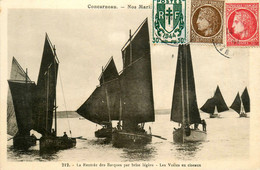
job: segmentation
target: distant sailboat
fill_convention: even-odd
[[[112,120],[119,120],[119,108],[120,88],[118,76],[119,76],[112,56],[103,70],[103,67],[102,72],[99,78],[100,84],[94,91],[90,96],[79,108],[76,112],[88,120],[103,126],[103,128],[96,131],[95,136],[99,138],[105,138],[112,139]]]
[[[151,142],[152,137],[151,130],[148,134],[144,129],[145,122],[154,122],[154,111],[153,92],[152,83],[151,60],[148,25],[148,21],[146,18],[138,28],[132,36],[130,30],[130,38],[122,48],[123,68],[122,72],[119,76],[120,82],[120,105],[119,120],[117,128],[113,131],[112,136],[112,142],[113,146],[118,147],[127,147],[133,145],[142,144],[146,144]]]
[[[239,91],[237,94],[231,106],[229,107],[231,108],[237,112],[240,116],[241,117],[247,117],[247,114],[246,113],[250,112],[250,100],[247,88],[246,87],[242,94],[240,98]]]
[[[200,116],[199,110],[197,104],[195,85],[193,70],[190,48],[190,45],[179,45],[177,64],[175,76],[175,80],[173,96],[171,114],[171,120],[181,124],[181,127],[173,131],[173,140],[176,142],[192,142],[201,141],[205,140],[207,135],[205,131],[202,131],[198,129],[191,129],[190,127],[193,123],[194,125],[202,123]]]
[[[10,78],[8,81],[10,91],[8,91],[8,97],[7,120],[8,134],[13,135],[13,147],[16,149],[22,149],[26,150],[30,147],[36,145],[36,136],[30,136],[30,131],[33,127],[32,112],[33,98],[32,94],[36,86],[34,82],[32,82],[28,76],[27,71],[25,72],[15,58],[13,58]]]
[[[218,113],[223,112],[229,110],[227,105],[226,104],[224,99],[219,88],[219,86],[217,86],[214,96],[206,101],[206,102],[200,109],[205,112],[210,114],[210,118],[214,118],[219,117]]]

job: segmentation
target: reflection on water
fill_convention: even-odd
[[[179,159],[184,160],[190,160],[195,157],[198,152],[203,148],[202,142],[190,142],[188,143],[173,143],[175,147],[174,149],[177,151],[175,156]]]
[[[162,161],[193,160],[214,160],[226,158],[232,158],[247,159],[249,156],[249,119],[239,118],[236,113],[229,115],[226,113],[222,119],[207,119],[207,141],[199,143],[186,143],[182,144],[173,142],[172,129],[173,124],[169,120],[169,114],[163,115],[157,115],[155,123],[147,124],[147,127],[151,126],[154,134],[161,136],[169,140],[161,140],[163,139],[153,137],[151,143],[145,146],[141,146],[128,148],[114,148],[111,143],[108,143],[104,140],[95,138],[94,134],[96,127],[94,124],[86,120],[80,120],[77,118],[70,118],[71,128],[74,137],[83,137],[77,140],[76,147],[70,149],[62,150],[54,153],[40,154],[39,149],[39,141],[37,141],[37,145],[31,148],[27,151],[14,150],[12,146],[14,142],[11,140],[7,141],[7,149],[8,161],[57,161],[92,162],[119,162],[156,161]],[[57,131],[58,135],[62,135],[64,131],[70,132],[66,128],[67,119],[58,119],[60,130]],[[205,119],[209,116],[205,114],[201,117]],[[234,129],[239,129],[235,134]],[[225,130],[223,130],[223,125],[225,126]]]
[[[47,153],[39,153],[41,152],[37,149],[36,151],[32,146],[32,149],[26,150],[28,151],[14,149],[12,146],[7,149],[9,150],[7,150],[10,155],[10,157],[15,158],[15,160],[22,161],[36,161],[34,160],[41,161],[50,161],[54,160],[58,158],[58,156],[57,152]]]
[[[125,161],[149,161],[153,160],[153,159],[157,153],[155,147],[151,145],[147,145],[145,146],[138,146],[134,147],[126,148],[123,149],[123,152],[121,157],[124,158]]]

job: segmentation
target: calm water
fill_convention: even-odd
[[[173,127],[177,127],[177,123],[170,122],[170,114],[156,115],[155,122],[146,124],[146,129],[151,126],[153,134],[160,135],[168,140],[163,140],[153,137],[152,143],[140,148],[133,148],[129,149],[123,148],[115,148],[110,144],[104,144],[104,140],[99,140],[94,137],[94,131],[101,127],[90,122],[87,120],[81,120],[78,118],[62,119],[58,119],[58,135],[62,135],[65,130],[69,135],[69,126],[73,137],[82,136],[87,139],[83,140],[77,139],[77,144],[75,148],[64,150],[51,154],[39,155],[39,142],[36,147],[32,147],[26,152],[16,151],[12,149],[12,140],[8,141],[8,159],[11,161],[58,161],[97,162],[111,162],[142,161],[193,160],[218,160],[230,158],[245,159],[249,158],[249,126],[250,118],[239,118],[235,112],[229,111],[221,114],[222,118],[209,119],[207,114],[201,113],[201,117],[205,119],[207,123],[207,141],[199,143],[183,144],[177,144],[173,143],[172,134]]]

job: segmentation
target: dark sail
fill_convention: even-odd
[[[91,95],[80,107],[76,112],[85,118],[95,123],[102,124],[105,122],[109,122],[109,112],[110,112],[111,121],[112,120],[119,120],[119,84],[118,79],[115,79],[106,84],[102,86],[97,87]],[[107,92],[109,96],[109,111],[108,110],[106,97],[105,88],[107,88]]]
[[[33,99],[33,94],[35,87],[35,83],[31,82],[21,81],[15,81],[9,80],[8,82],[12,96],[16,117],[18,128],[18,134],[23,135],[30,135],[30,131],[33,127],[32,113]]]
[[[219,88],[219,86],[217,86],[217,88],[215,92],[214,97],[216,101],[217,110],[218,112],[222,112],[228,110],[229,110],[227,105],[226,104],[224,99]]]
[[[95,123],[102,124],[106,122],[109,122],[111,120],[119,120],[119,108],[120,92],[120,88],[117,69],[116,68],[114,63],[113,58],[111,58],[106,66],[103,71],[100,77],[100,86],[98,86],[87,100],[81,105],[77,111],[77,113],[84,117],[85,118]],[[110,120],[109,119],[110,116]]]
[[[215,107],[216,105],[216,101],[214,97],[213,97],[209,99],[208,99],[204,105],[200,108],[201,110],[207,113],[213,114],[214,112]]]
[[[7,133],[10,135],[14,136],[18,131],[17,123],[16,118],[14,106],[12,96],[10,90],[11,89],[8,89],[7,104]],[[10,78],[10,80],[24,81],[25,82],[27,78],[27,81],[30,81],[30,79],[20,65],[17,60],[13,57],[12,62]]]
[[[146,19],[139,27],[134,34],[130,38],[122,49],[123,66],[123,70],[120,76],[121,97],[122,103],[122,112],[123,128],[127,129],[130,128],[135,127],[138,123],[154,121],[154,111],[153,90],[152,83],[151,62],[149,36],[148,23]]]
[[[239,93],[238,92],[231,106],[229,107],[231,108],[237,112],[239,114],[240,114],[241,108],[241,102]]]
[[[201,121],[199,112],[197,104],[196,93],[195,88],[195,84],[193,72],[192,62],[191,58],[190,47],[189,45],[179,45],[177,64],[176,71],[174,88],[172,105],[171,114],[171,120],[176,122],[183,123],[191,124],[194,123],[200,123]]]
[[[228,110],[228,108],[226,104],[219,88],[219,86],[217,86],[214,96],[206,101],[206,102],[200,109],[205,112],[208,113],[213,114],[214,112],[215,107],[217,107],[217,110],[219,113],[224,111]]]
[[[246,87],[241,96],[241,98],[242,102],[244,106],[245,112],[247,112],[245,113],[250,112],[250,100],[247,88]]]
[[[54,102],[55,102],[56,90],[57,75],[58,69],[58,60],[56,56],[55,50],[52,45],[49,39],[47,33],[46,35],[45,42],[43,52],[41,64],[39,73],[38,78],[35,95],[34,112],[34,129],[39,132],[39,133],[44,134],[47,132],[51,132],[53,118]]]
[[[104,83],[104,82],[108,82],[114,79],[118,78],[119,75],[114,62],[113,57],[111,57],[104,69],[100,76],[99,81],[100,81],[100,85]]]

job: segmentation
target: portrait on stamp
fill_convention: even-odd
[[[257,24],[255,17],[250,11],[243,9],[239,10],[237,10],[232,13],[230,17],[230,20],[233,20],[230,22],[229,29],[230,29],[229,32],[237,39],[241,40],[245,40],[251,38],[254,34],[256,32]]]
[[[258,19],[258,10],[259,12],[258,4],[254,3],[248,4],[249,3],[240,4],[227,4],[227,10],[226,14],[227,20],[227,45],[230,46],[243,46],[258,45],[259,43]]]
[[[213,41],[218,43],[222,43],[223,33],[223,16],[223,11],[224,5],[223,1],[214,2],[214,3],[210,1],[200,1],[194,0],[192,1],[191,10],[191,20],[190,22],[191,28],[190,34],[191,42],[212,43]]]
[[[196,10],[192,19],[193,19],[192,24],[196,33],[204,37],[209,37],[213,36],[217,34],[221,27],[221,17],[219,13],[214,7],[210,6],[202,6]]]

